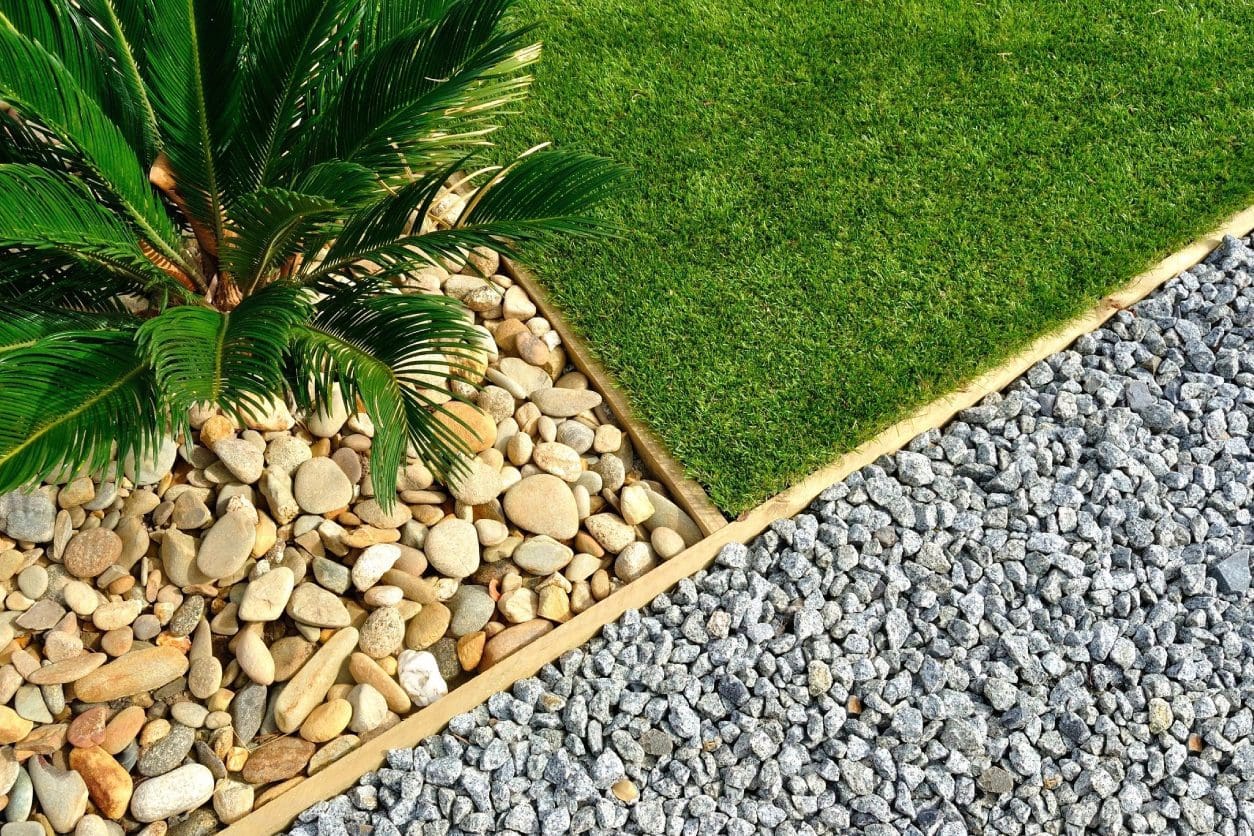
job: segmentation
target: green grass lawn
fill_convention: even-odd
[[[518,17],[541,22],[546,51],[530,104],[504,135],[514,149],[541,140],[612,156],[634,167],[633,192],[607,213],[633,231],[620,241],[575,246],[539,262],[540,276],[651,424],[725,511],[741,512],[1059,323],[1254,197],[1254,4],[1249,0],[1186,3],[1164,0],[879,3],[829,0],[525,0]]]

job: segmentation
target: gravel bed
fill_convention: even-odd
[[[727,546],[715,566],[605,629],[602,636],[468,714],[414,750],[398,750],[349,792],[303,813],[292,834],[596,833],[723,834],[1117,832],[1254,832],[1254,596],[1250,592],[1250,500],[1254,471],[1247,433],[1254,406],[1254,249],[1228,238],[1212,256],[1100,330],[1034,367],[1012,387],[826,491],[805,514],[777,522],[751,546]]]

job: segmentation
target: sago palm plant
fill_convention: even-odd
[[[543,151],[527,155],[504,167],[479,166],[474,159],[501,116],[524,96],[539,49],[524,30],[502,30],[508,0],[0,0],[0,361],[0,491],[74,468],[95,469],[149,451],[160,438],[182,430],[190,407],[208,404],[242,417],[283,396],[305,409],[326,407],[334,396],[363,405],[376,426],[371,466],[379,497],[388,502],[408,445],[442,471],[458,461],[457,437],[433,417],[432,382],[475,366],[478,337],[459,305],[442,296],[397,293],[393,281],[407,272],[485,245],[503,251],[558,234],[592,234],[600,230],[587,209],[614,187],[620,171],[599,157]],[[454,173],[472,171],[474,190],[457,216],[433,226],[422,222]]]

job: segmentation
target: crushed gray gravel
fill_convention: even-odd
[[[1208,259],[1070,348],[1036,365],[1018,383],[823,493],[806,514],[777,522],[751,546],[727,546],[715,566],[605,629],[605,634],[468,714],[414,750],[399,750],[350,792],[306,811],[291,832],[300,836],[579,833],[746,834],[1105,832],[1254,833],[1254,593],[1250,593],[1251,500],[1254,474],[1248,431],[1254,407],[1254,249],[1230,238]]]

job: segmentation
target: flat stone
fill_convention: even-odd
[[[322,702],[331,686],[335,681],[344,662],[356,648],[359,640],[358,631],[351,627],[345,627],[334,634],[292,678],[283,689],[275,703],[275,721],[280,730],[286,733],[294,732],[318,703]]]
[[[585,389],[581,390],[551,387],[536,390],[530,394],[529,398],[539,409],[542,414],[556,418],[568,418],[593,409],[602,403],[602,396],[596,391]]]
[[[55,505],[43,492],[32,492],[14,491],[0,496],[0,519],[3,523],[5,533],[14,540],[33,543],[44,543],[52,540],[57,512]]]
[[[42,757],[37,756],[30,759],[27,764],[35,795],[39,802],[40,809],[48,819],[54,830],[60,833],[69,833],[85,812],[88,799],[88,788],[83,778],[77,771],[57,769]]]
[[[260,480],[264,467],[264,450],[245,439],[232,437],[219,440],[212,445],[213,451],[236,479],[245,484],[251,484]]]
[[[34,724],[29,720],[20,716],[16,711],[6,706],[0,706],[0,744],[11,744],[23,739],[30,733]]]
[[[323,514],[347,507],[351,502],[353,494],[353,486],[344,472],[331,458],[315,457],[300,465],[296,472],[293,490],[294,498],[304,512],[314,514]]]
[[[431,567],[444,576],[452,578],[463,578],[473,574],[479,565],[480,559],[477,531],[471,523],[455,518],[449,518],[438,523],[428,532],[424,546],[424,550]]]
[[[282,781],[300,774],[308,763],[315,750],[315,743],[296,737],[279,737],[262,745],[252,752],[240,773],[242,778],[252,784],[263,784]]]
[[[51,598],[48,598],[37,602],[18,617],[14,622],[17,626],[26,630],[41,631],[50,629],[56,625],[65,614],[65,610]]]
[[[295,577],[293,571],[285,566],[278,566],[249,582],[240,603],[238,614],[240,620],[252,622],[267,622],[277,620],[282,614],[293,592]]]
[[[504,497],[503,508],[508,519],[521,528],[532,533],[546,535],[556,540],[567,540],[573,538],[579,530],[579,515],[574,496],[566,482],[550,474],[537,474],[524,478],[507,490]]]
[[[385,572],[392,568],[402,555],[401,546],[389,543],[379,543],[370,546],[363,550],[352,567],[351,574],[352,583],[360,591],[365,591],[379,582]]]
[[[233,730],[241,744],[249,744],[258,731],[264,718],[268,695],[266,686],[255,683],[249,683],[238,690],[230,705]]]
[[[556,442],[543,441],[535,445],[532,455],[532,460],[537,467],[543,471],[558,477],[569,483],[575,482],[583,471],[583,463],[579,454],[573,449],[564,444]]]
[[[196,809],[211,799],[214,791],[215,781],[211,771],[201,764],[188,764],[158,777],[142,782],[134,791],[130,806],[131,816],[140,822],[155,822]]]
[[[309,763],[307,771],[309,775],[314,775],[359,746],[360,739],[357,735],[349,734],[340,737],[324,745],[314,754]]]
[[[104,706],[93,706],[77,716],[70,724],[67,733],[67,741],[73,746],[81,748],[88,748],[105,743],[105,733],[108,716],[108,709]]]
[[[515,549],[511,559],[521,568],[536,575],[547,575],[560,571],[568,565],[574,556],[573,550],[545,535],[540,535],[526,540]]]
[[[340,597],[312,583],[304,582],[294,588],[287,605],[287,612],[289,616],[302,623],[317,627],[331,628],[347,627],[351,620],[349,612]]]
[[[36,685],[49,685],[66,684],[75,682],[105,664],[108,658],[106,654],[100,653],[84,653],[72,658],[44,666],[27,676],[27,681]]]
[[[372,659],[363,653],[353,653],[350,659],[349,670],[354,680],[361,684],[369,685],[383,695],[389,709],[399,714],[407,712],[412,708],[412,702],[399,684]],[[350,703],[353,698],[350,692]]]
[[[177,454],[178,444],[173,438],[165,438],[155,448],[144,452],[142,456],[129,455],[123,463],[123,472],[135,485],[152,485],[157,483],[171,471]]]
[[[648,497],[655,510],[644,524],[649,531],[664,527],[676,532],[683,540],[687,547],[691,547],[703,539],[702,533],[691,517],[668,498],[644,485]]]
[[[251,555],[256,539],[256,519],[247,509],[238,508],[226,513],[209,529],[201,540],[196,559],[196,566],[205,576],[215,579],[228,577],[239,571]]]
[[[187,672],[189,660],[176,646],[158,646],[130,651],[117,659],[90,672],[75,683],[76,698],[84,702],[105,702],[157,689],[173,681]]]
[[[98,746],[86,748],[76,748],[70,751],[69,766],[82,776],[91,800],[101,814],[110,819],[117,820],[125,814],[133,793],[133,779],[126,769],[110,754]]]
[[[176,722],[165,736],[152,743],[141,752],[136,768],[140,775],[151,777],[167,773],[181,764],[190,752],[195,739],[194,730]]]

